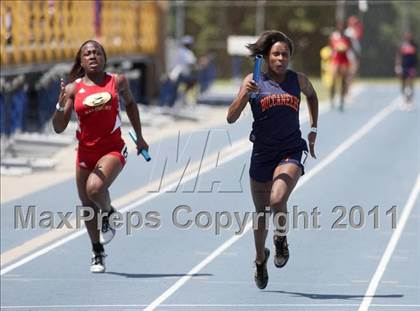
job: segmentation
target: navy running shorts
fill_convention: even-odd
[[[411,78],[415,78],[416,76],[416,68],[414,67],[403,67],[402,70],[402,75],[404,79]]]
[[[259,151],[254,149],[251,156],[251,163],[249,172],[250,176],[254,181],[261,182],[267,182],[273,180],[273,174],[276,167],[283,164],[289,163],[293,163],[300,167],[302,171],[302,176],[304,173],[304,166],[308,156],[308,151],[304,149],[300,149],[288,151]]]

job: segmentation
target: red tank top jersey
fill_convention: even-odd
[[[349,61],[347,53],[350,48],[350,40],[346,37],[342,35],[338,32],[334,32],[331,36],[330,40],[330,44],[332,49],[332,62],[335,64],[340,64],[345,65],[349,64]]]
[[[76,135],[79,142],[79,149],[93,151],[103,151],[115,147],[120,148],[125,144],[121,137],[121,123],[119,113],[120,109],[115,76],[111,74],[107,73],[105,79],[102,85],[87,85],[80,79],[76,79],[76,91],[74,99],[74,106],[79,125]]]

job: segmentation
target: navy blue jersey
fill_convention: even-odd
[[[261,150],[283,150],[306,149],[306,142],[302,139],[301,134],[299,120],[300,94],[301,92],[297,73],[287,69],[286,78],[282,83],[278,83],[272,80],[265,74],[262,75],[260,80],[257,84],[259,88],[259,92],[256,98],[250,102],[254,120],[250,139],[254,144],[254,149]]]
[[[402,63],[401,64],[403,68],[409,68],[413,67],[415,68],[417,64],[417,47],[415,43],[413,42],[409,42],[407,41],[402,44],[400,48],[401,59]]]

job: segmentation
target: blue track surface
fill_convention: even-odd
[[[362,91],[344,113],[329,110],[320,116],[317,149],[318,160],[310,160],[306,168],[308,179],[295,190],[289,201],[289,211],[293,213],[293,206],[309,214],[315,208],[320,209],[319,229],[303,229],[303,218],[297,229],[290,229],[289,238],[291,257],[286,267],[277,270],[269,260],[269,283],[265,291],[258,290],[253,282],[254,254],[252,230],[247,231],[228,247],[215,255],[214,251],[231,239],[239,228],[234,218],[231,228],[216,235],[214,223],[207,231],[194,226],[187,230],[176,229],[170,217],[178,205],[189,205],[193,212],[181,214],[180,221],[192,220],[199,211],[208,211],[214,219],[217,212],[236,212],[242,217],[253,209],[249,187],[249,150],[231,160],[201,174],[197,184],[195,178],[186,182],[175,192],[162,194],[134,208],[144,215],[149,211],[160,212],[161,226],[157,231],[144,227],[127,236],[122,229],[107,248],[107,273],[101,275],[89,273],[90,250],[87,234],[80,236],[3,274],[1,278],[1,310],[143,310],[226,310],[358,310],[366,296],[367,289],[395,230],[391,225],[391,218],[385,212],[395,206],[398,221],[420,173],[420,130],[419,105],[411,112],[394,109],[313,176],[310,172],[388,105],[398,100],[398,86],[370,86]],[[248,136],[250,124],[249,117],[231,126],[221,124],[219,128],[187,135],[174,136],[151,147],[153,161],[148,163],[132,155],[127,166],[111,189],[112,198],[116,198],[145,185],[158,177],[167,158],[167,173],[182,170],[190,158],[192,163]],[[417,197],[404,229],[369,305],[369,310],[420,310],[420,252],[419,237],[420,201]],[[78,203],[73,179],[2,205],[1,210],[1,253],[5,252],[46,232],[42,230],[13,230],[13,205],[36,205],[41,210],[72,211]],[[358,230],[349,225],[349,210],[358,205],[365,216],[365,225]],[[331,229],[339,214],[332,211],[337,205],[345,207],[347,214],[341,223],[346,224],[346,229]],[[379,229],[373,226],[373,215],[366,214],[378,205]],[[215,179],[221,186],[210,193],[205,190]],[[205,259],[206,263],[192,275],[187,274]],[[266,242],[274,255],[271,233]],[[301,130],[306,134],[309,126],[304,123]]]

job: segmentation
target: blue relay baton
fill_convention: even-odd
[[[151,159],[151,158],[147,150],[145,149],[141,149],[139,153],[137,154],[141,154],[148,163]],[[130,138],[131,138],[136,145],[137,145],[137,137],[135,133],[130,130],[129,133]]]
[[[260,54],[256,55],[255,58],[254,68],[253,75],[253,79],[257,84],[260,79],[261,69],[261,68],[263,60],[263,56]],[[256,93],[252,92],[250,96],[251,99],[255,99],[257,95]]]

